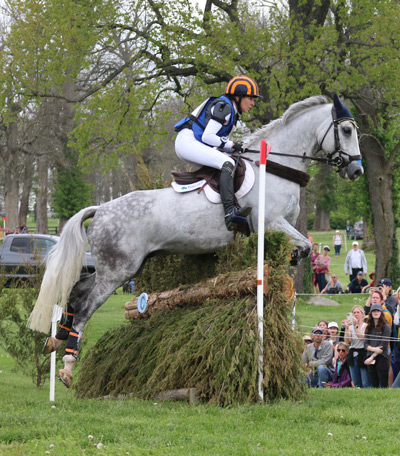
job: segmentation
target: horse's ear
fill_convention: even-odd
[[[333,97],[334,107],[336,111],[336,116],[337,120],[345,118],[348,118],[353,119],[353,117],[351,113],[344,103],[342,102],[337,94],[334,94]]]

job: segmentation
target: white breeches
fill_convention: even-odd
[[[228,155],[202,143],[196,140],[192,130],[188,129],[183,129],[178,134],[175,141],[175,148],[177,156],[182,160],[190,164],[197,166],[207,166],[218,169],[222,169],[222,165],[227,161],[231,162],[234,166],[235,161]]]

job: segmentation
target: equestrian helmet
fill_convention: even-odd
[[[257,83],[249,77],[243,75],[241,76],[237,76],[233,78],[229,81],[224,94],[228,95],[239,96],[239,97],[248,96],[252,97],[257,98],[261,97]]]

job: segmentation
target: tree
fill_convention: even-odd
[[[264,99],[253,116],[247,118],[253,128],[276,117],[292,102],[322,92],[329,96],[338,91],[351,103],[362,131],[362,145],[367,165],[369,160],[373,171],[373,151],[366,134],[379,140],[376,131],[380,124],[396,132],[397,89],[399,85],[399,34],[393,17],[398,16],[400,6],[391,0],[340,0],[333,2],[326,0],[288,1],[289,10],[280,1],[269,2],[268,15],[246,2],[208,0],[201,15],[187,1],[137,0],[129,3],[116,1],[75,2],[71,0],[64,1],[62,9],[56,0],[46,0],[46,8],[38,8],[38,0],[8,0],[17,13],[9,44],[15,63],[11,65],[14,86],[22,98],[58,97],[77,104],[76,123],[73,127],[73,145],[80,155],[80,163],[106,169],[130,154],[138,154],[151,144],[165,140],[164,122],[169,119],[168,112],[159,108],[175,97],[184,99],[186,112],[211,91],[218,94],[233,75],[244,72],[259,80]],[[393,197],[390,191],[383,218],[374,213],[374,223],[382,224],[379,232],[391,233],[387,243],[392,246],[394,227],[388,212],[393,205]],[[393,149],[383,157],[382,178],[391,184],[390,170],[397,166],[397,133],[392,137]],[[376,244],[378,276],[390,260],[387,246]],[[66,93],[64,84],[74,85],[75,91]],[[371,193],[376,186],[367,173]],[[376,207],[384,204],[380,195]],[[35,36],[35,40],[26,40],[26,36]]]

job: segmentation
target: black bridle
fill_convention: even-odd
[[[322,150],[322,145],[328,133],[333,125],[334,131],[335,150],[327,155],[326,157],[313,157],[309,156],[305,153],[301,156],[292,154],[275,152],[271,151],[268,155],[273,155],[297,158],[314,160],[318,162],[337,167],[338,171],[347,166],[353,161],[361,160],[361,155],[352,156],[341,149],[338,128],[340,123],[347,121],[351,122],[357,130],[358,126],[352,117],[346,117],[339,119],[336,118],[336,111],[334,107],[332,107],[332,121],[328,127],[319,145],[319,150]],[[247,149],[245,151],[258,153],[260,151]]]

